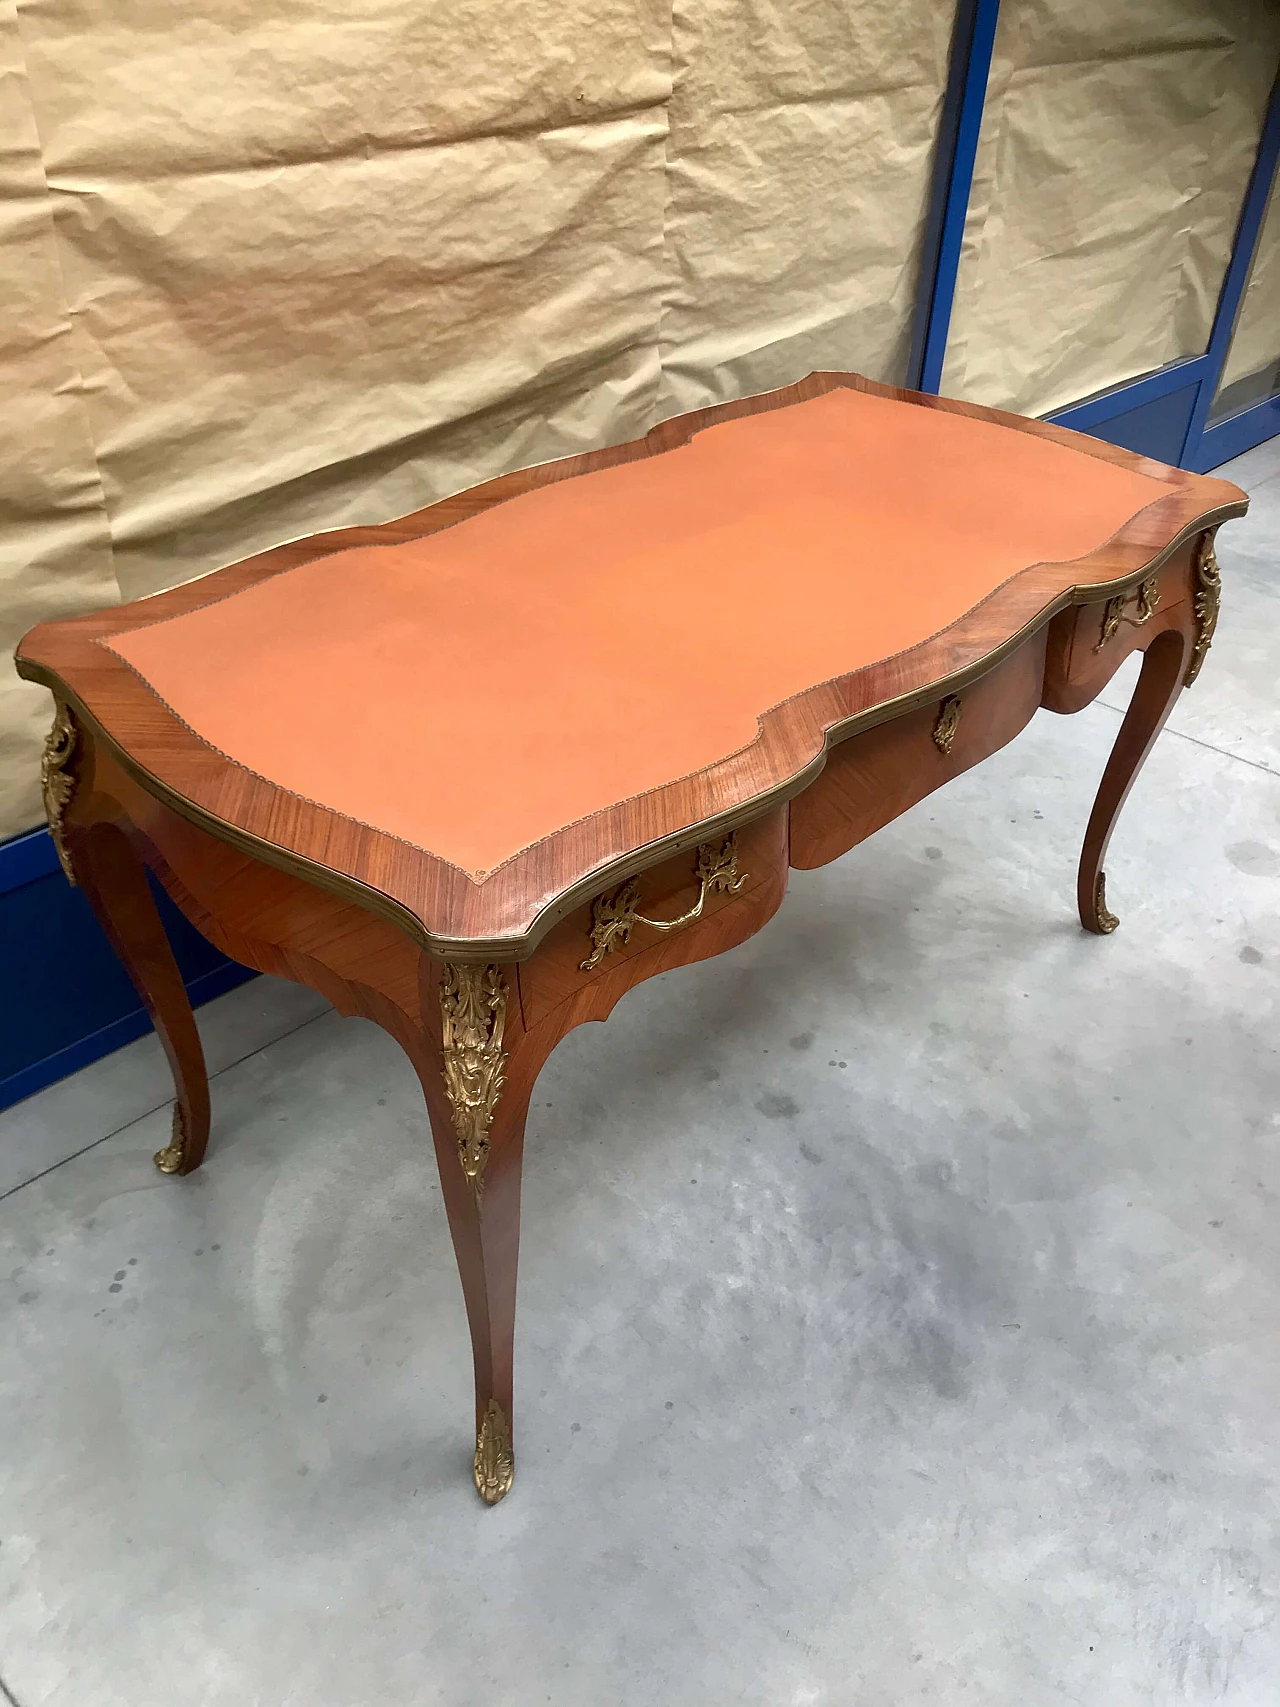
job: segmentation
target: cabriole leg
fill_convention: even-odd
[[[207,1071],[195,1017],[147,879],[145,867],[120,825],[105,820],[82,826],[69,824],[64,831],[76,877],[152,1019],[173,1073],[176,1095],[171,1142],[154,1156],[157,1167],[165,1173],[187,1174],[203,1160],[209,1131],[210,1109]]]
[[[1180,629],[1170,628],[1154,637],[1146,651],[1140,677],[1108,761],[1086,832],[1078,874],[1078,904],[1082,926],[1093,934],[1111,934],[1120,922],[1106,907],[1104,860],[1118,814],[1141,768],[1182,689],[1187,670],[1188,638]]]
[[[164,1048],[174,1079],[176,1095],[170,1144],[155,1155],[156,1164],[163,1172],[188,1173],[200,1164],[206,1148],[210,1117],[207,1071],[192,1008],[152,894],[144,867],[122,827],[111,818],[97,815],[106,797],[94,794],[91,781],[86,802],[81,780],[93,773],[92,751],[66,705],[59,702],[42,761],[42,790],[51,835],[67,880],[79,885],[141,998]]]

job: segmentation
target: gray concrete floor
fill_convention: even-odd
[[[779,919],[735,954],[647,985],[560,1047],[541,1079],[527,1147],[515,1492],[491,1512],[469,1488],[469,1356],[459,1291],[415,1079],[387,1037],[269,979],[229,994],[201,1014],[216,1072],[214,1144],[203,1172],[180,1184],[150,1167],[169,1125],[161,1054],[149,1038],[2,1116],[0,1439],[0,1693],[23,1707],[603,1706],[911,1707],[926,1703],[1273,1706],[1280,1698],[1280,1120],[1276,971],[1280,957],[1280,444],[1240,459],[1254,513],[1222,531],[1225,607],[1215,648],[1130,801],[1108,865],[1118,936],[1086,938],[1073,921],[1073,862],[1124,694],[1068,720],[1042,714],[1012,747],[825,872],[797,875]]]

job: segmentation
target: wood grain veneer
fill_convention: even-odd
[[[833,744],[967,680],[1065,607],[1127,588],[1198,532],[1244,510],[1244,494],[1224,482],[1173,469],[1059,428],[972,406],[885,387],[852,375],[815,374],[791,388],[677,418],[634,443],[517,472],[382,527],[340,530],[262,553],[215,575],[125,607],[31,630],[17,651],[19,673],[46,683],[113,747],[141,783],[175,809],[268,862],[297,872],[390,918],[433,954],[512,960],[527,955],[553,923],[594,891],[797,793],[817,774]],[[997,586],[947,629],[898,655],[808,688],[761,714],[758,740],[719,762],[591,814],[526,848],[480,882],[440,858],[287,791],[235,765],[196,737],[102,641],[226,596],[298,564],[354,545],[418,539],[533,489],[667,451],[711,424],[791,405],[837,388],[853,388],[912,408],[959,415],[1040,437],[1156,480],[1166,491],[1098,549],[1067,564],[1035,564]],[[483,693],[483,660],[448,660],[449,693]]]
[[[789,866],[813,867],[834,858],[1017,735],[1039,706],[1068,713],[1090,703],[1133,649],[1145,651],[1142,675],[1103,776],[1081,851],[1077,902],[1084,929],[1105,936],[1118,922],[1107,906],[1102,863],[1120,808],[1171,707],[1202,664],[1218,611],[1213,529],[1247,507],[1241,491],[1042,424],[873,385],[854,376],[820,374],[784,391],[669,421],[642,441],[508,476],[381,528],[345,530],[276,548],[200,582],[121,609],[33,630],[19,650],[19,670],[52,687],[62,706],[46,758],[46,798],[58,843],[148,1007],[172,1065],[177,1095],[173,1141],[156,1158],[164,1170],[187,1174],[201,1163],[209,1130],[209,1092],[197,1029],[146,879],[150,868],[194,925],[236,960],[316,987],[341,1011],[373,1018],[403,1045],[423,1086],[471,1333],[475,1381],[475,1486],[489,1503],[504,1496],[513,1478],[513,1349],[524,1126],[532,1087],[551,1049],[577,1024],[606,1018],[627,991],[656,974],[731,949],[768,923],[783,900]],[[787,405],[844,386],[917,408],[964,414],[1071,446],[1159,481],[1163,494],[1085,559],[1033,565],[1003,581],[951,626],[895,656],[807,688],[761,716],[759,740],[727,759],[584,818],[526,849],[481,883],[435,857],[253,776],[195,737],[101,641],[352,544],[419,538],[536,487],[663,452],[708,424]],[[732,884],[707,889],[700,915],[665,935],[641,923],[593,963],[597,900],[616,910],[622,882],[638,872],[636,909],[659,921],[688,914],[702,892],[700,844],[714,852],[732,830],[737,861]],[[461,660],[447,691],[483,682],[483,660]]]

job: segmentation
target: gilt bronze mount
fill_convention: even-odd
[[[935,745],[944,756],[949,755],[953,746],[961,718],[962,704],[958,695],[950,695],[942,701],[932,732],[932,738]]]
[[[181,1104],[175,1103],[173,1110],[170,1144],[155,1153],[153,1159],[156,1167],[162,1172],[168,1174],[180,1174],[185,1160],[185,1144],[187,1135],[185,1114]]]
[[[440,986],[443,1068],[446,1095],[450,1104],[460,1165],[478,1203],[481,1197],[489,1151],[489,1134],[495,1108],[503,1087],[506,1056],[502,1049],[507,995],[501,971],[496,965],[451,964],[445,966]]]
[[[1141,628],[1154,616],[1160,602],[1159,576],[1149,576],[1141,582],[1133,595],[1135,610],[1133,614],[1126,614],[1125,608],[1130,598],[1129,594],[1118,595],[1108,600],[1104,609],[1100,638],[1093,650],[1101,652],[1118,631],[1122,623]]]
[[[1193,606],[1197,629],[1197,634],[1183,684],[1190,687],[1197,679],[1215,633],[1220,609],[1220,570],[1216,557],[1213,532],[1205,533],[1196,562],[1196,587]]]
[[[510,1423],[502,1407],[492,1398],[484,1411],[477,1436],[477,1443],[473,1463],[473,1478],[477,1491],[486,1504],[496,1505],[511,1489],[514,1473],[514,1458]]]
[[[65,704],[58,701],[52,727],[46,739],[41,765],[41,780],[43,801],[51,835],[63,872],[72,886],[77,883],[66,842],[63,821],[65,811],[75,791],[76,779],[71,763],[77,744],[76,726]]]
[[[593,945],[591,954],[580,963],[580,971],[593,970],[617,943],[627,944],[636,925],[643,925],[660,933],[667,933],[701,918],[708,895],[715,892],[734,894],[741,890],[748,874],[738,872],[738,853],[736,833],[731,833],[717,848],[710,842],[698,847],[695,875],[700,884],[699,897],[691,909],[671,920],[652,919],[638,912],[639,886],[635,879],[630,880],[611,896],[600,896],[594,904],[591,936]]]

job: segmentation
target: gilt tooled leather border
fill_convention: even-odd
[[[170,736],[180,730],[186,760],[240,774],[267,798],[249,801],[244,823],[234,822],[163,776],[164,754],[130,751],[88,706],[73,685],[77,668],[62,672],[18,655],[21,672],[65,697],[140,785],[187,819],[242,850],[388,918],[434,955],[505,960],[524,958],[558,919],[600,890],[696,843],[749,821],[796,794],[822,770],[831,746],[988,674],[1065,607],[1115,595],[1160,567],[1192,537],[1246,511],[1247,501],[1234,501],[1192,514],[1155,552],[1111,580],[1081,583],[1080,570],[1107,552],[1143,552],[1142,542],[1126,538],[1160,504],[1184,511],[1200,486],[1227,484],[1155,465],[1167,477],[1164,491],[1089,553],[1063,563],[1029,565],[1013,573],[947,627],[880,661],[802,689],[758,714],[756,736],[714,763],[581,817],[512,853],[491,871],[476,875],[402,837],[358,821],[269,780],[222,752],[194,731],[109,642],[118,632],[163,623],[341,551],[377,541],[349,541],[314,556],[268,568],[242,586],[191,602],[144,623],[118,620],[129,607],[57,625],[74,650],[81,641],[112,662],[162,715]],[[643,807],[733,765],[775,733],[775,725],[807,698],[847,691],[854,684],[939,645],[1025,577],[1052,569],[1077,571],[1070,585],[1044,589],[1045,601],[995,646],[951,670],[945,670],[824,724],[819,748],[772,781],[713,814],[693,817],[676,805],[681,822],[641,841],[623,829],[626,818],[644,818]],[[1141,471],[1147,460],[1059,428],[967,405],[909,394],[850,376],[817,375],[768,396],[768,407],[782,407],[839,384],[927,407],[947,410],[1045,437],[1066,447]],[[680,417],[605,455],[666,453],[761,401],[748,399]],[[305,839],[314,843],[354,834],[354,858],[337,866],[256,828],[279,801],[296,808],[283,816],[310,818]],[[490,915],[488,936],[477,930],[454,934],[447,926],[464,924],[468,903],[485,891],[516,891],[523,898]],[[377,849],[401,848],[413,867],[411,883],[394,881],[397,874],[374,876]],[[592,824],[600,829],[575,862],[569,854],[557,874],[548,852],[557,842],[570,849],[575,836]],[[505,487],[484,509],[518,495],[503,476],[473,491]],[[155,596],[176,603],[199,582]],[[216,790],[216,776],[197,778],[197,795]],[[682,420],[688,428],[675,443],[661,443]],[[523,866],[530,873],[527,884],[512,886],[509,881]],[[210,578],[245,569],[257,559],[249,558]],[[423,520],[451,499],[404,520]],[[439,529],[424,527],[404,539],[423,537]]]
[[[245,823],[234,823],[165,779],[135,752],[127,751],[71,689],[67,697],[140,784],[197,825],[266,861],[390,918],[430,952],[445,957],[469,956],[509,960],[525,957],[558,919],[601,889],[716,833],[723,833],[773,809],[805,787],[823,768],[828,750],[853,735],[904,714],[940,694],[962,688],[994,670],[1066,606],[1108,596],[1158,569],[1193,537],[1226,517],[1208,511],[1180,529],[1154,557],[1119,579],[1060,588],[1005,640],[955,671],[920,682],[906,692],[874,702],[826,726],[821,747],[785,777],[707,817],[688,820],[655,839],[618,851],[572,876],[544,906],[531,906],[520,928],[496,936],[454,935],[433,927],[408,901],[384,888],[364,871],[328,864]],[[588,814],[521,848],[479,879],[432,851],[289,790],[238,762],[199,735],[102,636],[92,641],[201,753],[248,778],[277,797],[298,803],[327,822],[349,826],[375,841],[400,845],[415,859],[448,871],[477,890],[588,823],[606,823],[642,801],[654,801],[698,778],[707,779],[761,743],[769,719],[815,694],[844,687],[939,643],[1024,577],[1046,569],[1068,569],[1087,560],[1030,565],[1009,577],[953,623],[909,647],[854,672],[811,685],[758,714],[754,739],[709,765]],[[1125,532],[1123,527],[1089,555],[1097,555]],[[1241,512],[1237,505],[1223,507],[1229,515]]]

